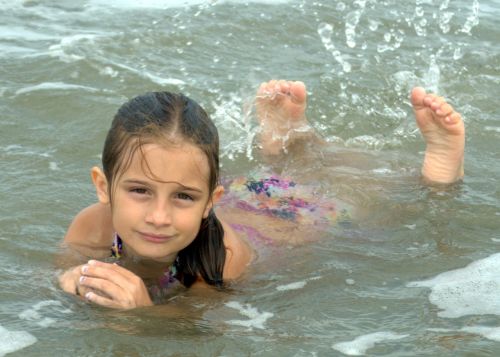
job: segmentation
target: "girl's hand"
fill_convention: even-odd
[[[68,270],[59,276],[59,283],[62,290],[68,293],[83,296],[91,290],[87,289],[79,284],[79,281],[81,276],[81,272],[83,265],[79,265]]]
[[[78,283],[80,290],[87,289],[84,297],[89,301],[102,306],[121,309],[130,309],[145,306],[149,306],[153,305],[146,287],[142,279],[130,271],[116,264],[105,263],[91,259],[88,263],[80,267]]]

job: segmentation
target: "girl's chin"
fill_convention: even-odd
[[[160,256],[156,255],[152,255],[145,253],[143,254],[138,254],[133,256],[133,259],[136,261],[150,262],[163,263],[163,264],[167,263],[172,264],[175,259],[177,255],[178,254],[171,254],[166,256],[164,255]]]

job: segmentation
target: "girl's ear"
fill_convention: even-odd
[[[91,170],[91,177],[94,185],[96,189],[97,197],[100,203],[107,204],[110,202],[108,191],[108,183],[106,178],[102,170],[98,167],[93,167]]]
[[[203,215],[203,218],[207,218],[209,214],[211,209],[212,209],[214,204],[218,202],[224,193],[224,189],[223,186],[219,185],[213,190],[211,197],[208,202]]]

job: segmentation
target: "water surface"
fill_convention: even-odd
[[[499,315],[500,277],[500,192],[498,188],[500,123],[496,97],[500,83],[499,6],[495,0],[338,1],[97,1],[70,2],[26,0],[0,2],[0,203],[0,355],[10,352],[19,356],[89,355],[112,356],[202,355],[325,356],[346,354],[393,355],[494,355],[500,352]],[[211,293],[207,296],[191,291],[180,295],[170,305],[125,313],[91,307],[58,291],[53,261],[61,238],[75,213],[96,199],[89,178],[89,167],[97,165],[105,134],[115,111],[126,99],[151,89],[181,91],[201,102],[221,129],[223,171],[238,176],[261,164],[251,150],[256,125],[243,109],[260,82],[273,78],[303,79],[309,90],[308,116],[316,129],[334,146],[322,161],[310,162],[297,176],[310,179],[327,195],[348,197],[365,211],[363,218],[350,227],[333,227],[329,238],[296,248],[284,247],[251,268],[247,278],[230,293]],[[418,174],[424,147],[413,120],[408,99],[409,89],[418,84],[446,96],[463,115],[467,127],[466,178],[463,183],[443,191],[421,185]],[[364,158],[357,165],[348,155]]]

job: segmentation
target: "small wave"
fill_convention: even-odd
[[[469,326],[465,326],[460,329],[432,328],[428,328],[427,331],[438,333],[451,334],[455,334],[458,332],[462,332],[479,335],[487,339],[494,341],[500,342],[500,327],[492,327],[486,326],[473,325]]]
[[[39,157],[48,158],[52,157],[52,153],[51,151],[45,152],[40,152],[24,146],[16,144],[12,144],[4,147],[0,147],[0,152],[6,153],[6,155],[10,155],[33,156],[37,156]]]
[[[48,91],[59,90],[80,90],[93,93],[101,92],[102,90],[93,87],[71,84],[60,82],[46,82],[32,86],[25,87],[20,89],[15,92],[15,95],[20,95],[32,92],[50,90]]]
[[[304,288],[307,283],[306,281],[298,281],[300,282],[296,282],[284,285],[280,285],[276,287],[276,290],[280,291],[295,290],[296,290]]]
[[[25,331],[10,331],[0,325],[0,357],[2,357],[9,353],[15,352],[31,345],[37,342],[37,338]]]
[[[163,9],[170,8],[180,8],[201,5],[205,5],[209,6],[218,3],[248,3],[248,1],[238,0],[212,1],[206,0],[144,0],[140,1],[126,0],[92,0],[91,3],[93,5],[117,8],[129,9],[138,8],[159,8]],[[250,3],[275,4],[281,4],[289,2],[289,0],[255,0]]]
[[[146,71],[142,69],[137,69],[124,64],[111,61],[107,60],[107,64],[126,70],[139,76],[150,80],[155,83],[163,86],[166,85],[182,86],[187,84],[182,80],[178,79],[169,77],[170,78],[164,78]]]
[[[2,41],[9,40],[9,41],[16,40],[40,41],[51,40],[55,39],[55,36],[49,35],[44,34],[39,31],[31,31],[25,27],[17,26],[8,25],[10,26],[0,26],[0,32],[2,35]]]
[[[48,52],[42,52],[37,55],[39,56],[43,56],[47,55],[58,58],[62,61],[69,63],[82,60],[86,57],[79,54],[71,53],[71,52],[76,50],[80,52],[79,48],[81,48],[83,43],[90,44],[92,47],[95,43],[96,39],[104,37],[105,36],[97,34],[89,33],[84,34],[76,34],[68,36],[63,37],[58,44],[50,45]],[[106,36],[111,36],[113,33],[107,33]]]
[[[380,331],[382,332],[377,332],[360,336],[351,341],[337,343],[332,346],[332,348],[343,353],[347,355],[354,356],[364,355],[367,350],[375,346],[376,344],[384,342],[384,341],[397,340],[407,337],[408,335],[395,334],[395,333],[387,331]]]

